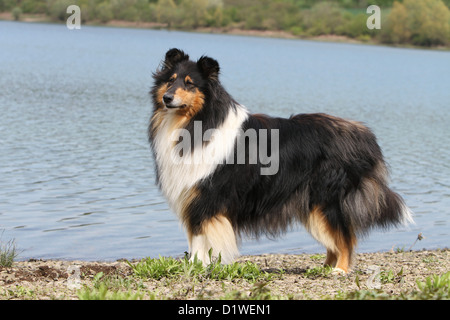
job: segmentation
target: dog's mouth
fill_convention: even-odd
[[[182,109],[187,107],[187,105],[186,104],[176,105],[169,104],[165,104],[166,107],[170,109]]]

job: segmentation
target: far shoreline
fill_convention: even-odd
[[[251,30],[235,28],[202,27],[195,29],[169,28],[166,24],[154,22],[137,22],[121,20],[112,20],[105,23],[98,20],[81,23],[81,26],[106,27],[118,28],[139,29],[160,30],[193,33],[214,34],[223,35],[244,36],[265,38],[284,39],[310,41],[330,43],[352,44],[361,45],[368,45],[404,49],[417,49],[439,51],[450,51],[450,47],[443,46],[431,47],[426,47],[410,45],[398,45],[382,43],[373,39],[364,41],[344,36],[332,34],[308,37],[306,36],[298,36],[286,31],[280,30]],[[22,14],[19,20],[14,19],[12,12],[0,12],[0,21],[10,21],[32,23],[63,24],[63,21],[54,21],[44,14]]]

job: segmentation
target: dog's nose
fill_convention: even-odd
[[[173,101],[174,97],[172,94],[166,94],[163,96],[163,100],[165,104],[169,104]]]

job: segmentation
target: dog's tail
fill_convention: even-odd
[[[379,162],[370,176],[364,177],[357,188],[349,192],[341,201],[341,210],[355,233],[362,235],[374,227],[386,228],[391,226],[404,225],[414,222],[412,217],[412,213],[400,196],[389,188],[387,184],[388,180],[388,174],[386,166],[383,162]]]

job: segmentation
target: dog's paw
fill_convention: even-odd
[[[348,272],[340,268],[333,268],[332,273],[334,275],[346,275],[347,273]]]

